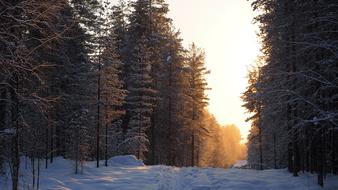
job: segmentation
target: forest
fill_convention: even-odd
[[[167,15],[169,9],[164,0],[140,0],[128,2],[121,1],[117,4],[112,4],[108,1],[88,0],[0,0],[0,171],[4,172],[9,166],[13,189],[18,189],[21,163],[20,158],[24,156],[30,159],[32,166],[33,186],[39,178],[40,168],[48,168],[53,162],[55,158],[61,156],[74,161],[75,174],[81,172],[85,161],[96,161],[96,166],[101,167],[99,160],[105,160],[104,166],[108,166],[108,159],[117,155],[133,155],[151,165],[160,164],[172,166],[198,166],[229,167],[239,159],[245,157],[245,146],[240,144],[241,138],[239,130],[234,126],[222,127],[206,109],[208,99],[205,92],[209,90],[206,77],[210,71],[205,67],[205,52],[194,44],[187,48],[183,47],[179,31],[173,27],[172,21]]]
[[[107,189],[106,182],[114,188],[139,189],[179,190],[206,189],[290,189],[294,190],[327,187],[338,190],[338,0],[249,0],[254,13],[253,24],[258,27],[257,35],[261,45],[260,54],[248,72],[248,85],[240,97],[244,108],[249,114],[247,121],[251,126],[247,139],[242,139],[241,126],[220,124],[208,108],[210,87],[208,77],[213,71],[206,66],[207,52],[195,42],[186,47],[180,31],[169,16],[169,3],[164,0],[0,0],[0,188],[23,189],[80,189],[86,188],[99,189],[98,184]],[[240,160],[247,160],[247,164],[239,166],[235,163]],[[77,184],[76,188],[68,186],[70,182]],[[98,179],[100,183],[90,182]],[[70,167],[73,175],[68,174]],[[96,177],[87,178],[89,174]],[[207,11],[200,14],[208,15]]]
[[[327,175],[332,174],[338,175],[338,138],[337,113],[338,62],[338,2],[334,0],[299,0],[295,1],[285,0],[272,1],[268,0],[257,0],[252,3],[253,8],[258,14],[254,21],[259,24],[259,36],[262,44],[261,55],[256,66],[252,68],[249,74],[249,85],[243,96],[244,106],[252,115],[247,119],[252,121],[252,126],[248,140],[248,160],[251,166],[258,169],[279,168],[287,168],[295,176],[305,172],[318,173],[318,184],[322,186]]]

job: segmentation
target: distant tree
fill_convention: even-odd
[[[246,146],[241,143],[241,135],[239,129],[234,125],[221,126],[211,114],[206,111],[205,110],[202,121],[203,125],[208,131],[208,135],[204,135],[199,138],[203,140],[201,140],[199,150],[199,160],[198,165],[203,167],[207,167],[209,166],[214,167],[229,168],[239,160],[244,160],[246,157]]]

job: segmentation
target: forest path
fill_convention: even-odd
[[[100,166],[100,168],[96,168],[95,162],[89,162],[85,163],[83,174],[74,175],[74,165],[72,161],[57,158],[51,166],[47,169],[41,169],[40,184],[40,189],[46,190],[325,190],[338,190],[338,177],[328,176],[325,188],[323,189],[316,185],[316,175],[307,174],[303,174],[299,177],[294,177],[285,170],[269,170],[261,171],[245,169],[238,169],[232,168],[227,170],[223,169],[209,168],[199,168],[195,167],[181,168],[165,166],[144,166],[142,162],[129,157],[120,157],[109,162],[109,167]],[[32,176],[30,167],[21,171],[20,187],[33,187],[31,182]],[[10,189],[10,182],[3,177],[0,176],[0,190]]]

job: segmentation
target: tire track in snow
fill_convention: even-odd
[[[175,169],[177,168],[165,166],[159,166],[159,179],[158,190],[177,190],[181,189],[180,186],[178,175],[178,171],[180,171]]]
[[[200,170],[196,168],[179,168],[164,166],[159,166],[157,169],[159,173],[158,188],[158,190],[209,190],[211,189],[211,185],[209,177],[204,170]]]

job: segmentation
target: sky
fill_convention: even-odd
[[[184,40],[184,43],[187,48],[190,43],[194,42],[206,51],[206,66],[211,70],[211,74],[207,77],[209,86],[213,89],[207,92],[209,99],[210,99],[208,109],[216,118],[220,124],[224,125],[229,124],[234,124],[240,128],[244,143],[250,128],[250,123],[245,122],[247,115],[245,109],[241,106],[243,103],[240,98],[241,94],[245,91],[247,84],[247,75],[250,65],[254,64],[259,53],[259,44],[256,35],[257,27],[252,23],[254,14],[247,0],[167,0],[170,6],[170,10],[169,17],[173,19],[174,26],[181,31],[181,36]]]

